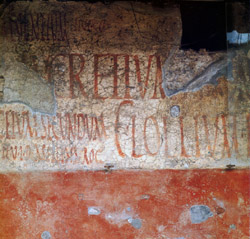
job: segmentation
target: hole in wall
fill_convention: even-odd
[[[201,49],[205,49],[208,51],[215,51],[226,50],[227,46],[226,41],[226,10],[224,2],[204,2],[186,1],[180,3],[181,16],[182,20],[182,25],[183,31],[182,35],[181,48],[185,50],[186,49],[192,49],[198,51]]]

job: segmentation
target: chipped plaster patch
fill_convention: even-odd
[[[226,54],[220,53],[210,54],[204,50],[200,50],[200,52],[196,52],[192,50],[186,51],[180,50],[176,50],[175,54],[170,54],[168,58],[163,66],[162,71],[162,76],[163,80],[162,84],[165,94],[169,97],[176,94],[180,92],[189,92],[196,91],[200,89],[207,84],[217,84],[217,78],[226,72],[227,60]]]
[[[10,63],[6,63],[0,70],[0,74],[4,78],[3,97],[2,103],[20,103],[30,107],[33,111],[48,114],[55,114],[56,104],[54,93],[54,88],[53,84],[46,82],[38,73],[33,70],[29,69],[25,64],[18,62],[12,62]]]
[[[170,115],[173,117],[178,117],[180,114],[180,107],[177,105],[175,105],[171,107],[170,110]]]
[[[162,225],[161,225],[157,227],[158,232],[163,232],[165,230],[166,226]]]
[[[190,208],[191,218],[191,222],[194,224],[199,224],[207,220],[208,218],[213,216],[213,213],[211,212],[209,207],[204,205],[195,205]]]
[[[100,215],[101,212],[99,208],[95,207],[88,207],[88,214],[91,215]]]
[[[133,212],[133,211],[129,206],[129,211],[128,208],[127,208],[121,211],[106,213],[105,215],[105,219],[111,223],[114,224],[120,225],[120,226],[127,223],[128,221],[134,228],[140,227],[141,222],[137,221],[140,220],[137,215]]]
[[[142,223],[141,219],[137,218],[136,219],[130,218],[129,217],[128,222],[136,229],[140,229],[142,227]]]
[[[46,231],[44,231],[41,236],[42,239],[50,239],[51,237],[51,236],[50,232]]]

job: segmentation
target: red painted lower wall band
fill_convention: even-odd
[[[145,171],[116,171],[106,172],[102,171],[88,172],[43,172],[21,173],[8,173],[0,175],[0,239],[6,239],[98,239],[133,239],[212,239],[250,239],[249,228],[250,222],[249,217],[250,207],[249,198],[250,182],[249,169],[228,171],[227,170],[167,170]]]

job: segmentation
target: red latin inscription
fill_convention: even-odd
[[[64,61],[60,64],[64,64],[67,69],[68,73],[69,88],[64,90],[69,92],[59,97],[70,98],[76,98],[76,90],[79,90],[81,97],[88,98],[91,96],[96,99],[104,100],[107,99],[131,99],[140,97],[143,100],[146,96],[150,99],[164,99],[165,95],[162,86],[162,78],[161,61],[160,56],[153,55],[149,55],[147,59],[148,63],[146,68],[143,68],[146,73],[142,70],[143,63],[137,55],[115,54],[95,54],[91,60],[93,61],[93,82],[92,80],[93,87],[90,91],[86,91],[86,87],[89,83],[85,83],[85,73],[92,70],[90,69],[85,69],[86,62],[84,54],[73,53],[71,54],[58,54],[54,56],[50,56],[46,61],[46,66],[47,78],[49,82],[56,81],[59,77],[53,76],[52,72],[55,66],[55,61],[61,57]],[[112,94],[104,92],[100,92],[100,84],[106,84],[107,86],[112,88]],[[107,78],[107,74],[103,73],[103,64],[108,61],[112,61],[111,65],[106,67],[109,72]],[[137,95],[131,95],[131,89],[136,87],[138,88]],[[124,69],[118,69],[118,61],[124,63]],[[153,88],[149,90],[149,81],[153,81]],[[133,77],[135,86],[131,86],[131,74]],[[118,85],[118,79],[122,75],[123,81]],[[119,93],[119,89],[122,90],[123,93]],[[75,64],[75,60],[80,63]],[[144,80],[142,75],[146,75]],[[64,89],[64,85],[59,89]],[[62,84],[59,80],[58,85]],[[66,61],[68,61],[68,65],[67,67]]]

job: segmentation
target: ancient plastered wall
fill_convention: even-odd
[[[195,168],[214,168],[235,165],[239,167],[247,167],[250,154],[250,129],[249,100],[247,89],[249,78],[249,58],[247,49],[228,53],[214,53],[186,51],[179,50],[181,35],[181,20],[178,6],[171,5],[164,9],[153,9],[150,5],[126,2],[116,2],[110,5],[68,2],[64,3],[17,2],[1,8],[1,64],[0,73],[1,106],[0,113],[1,171],[24,170],[60,170],[118,168],[132,168],[155,169],[172,168],[176,169]],[[243,74],[246,80],[242,80],[237,69]],[[243,62],[239,67],[237,58]]]

